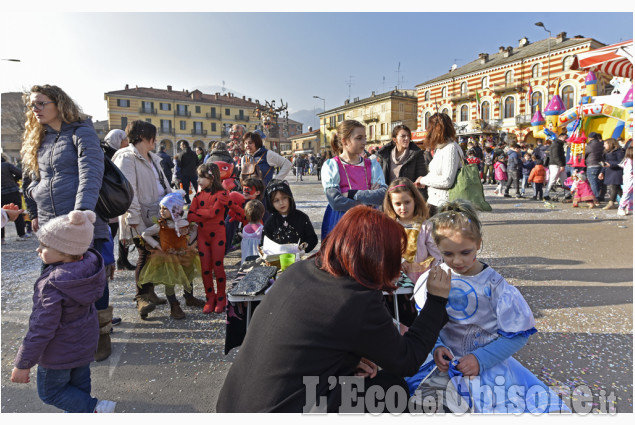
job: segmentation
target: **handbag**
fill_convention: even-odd
[[[464,164],[457,172],[455,184],[448,190],[449,201],[464,200],[471,202],[476,209],[487,212],[492,211],[490,204],[485,200],[484,193],[479,171],[477,164]]]
[[[106,220],[118,217],[126,212],[131,205],[134,195],[134,190],[125,176],[117,166],[104,153],[104,172],[97,203],[95,209],[95,213]],[[75,133],[77,128],[74,128],[72,137],[74,146],[78,152],[77,139]]]

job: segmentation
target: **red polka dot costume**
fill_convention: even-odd
[[[207,302],[202,312],[207,313],[215,312],[219,313],[223,312],[226,305],[226,275],[223,264],[225,252],[226,235],[224,218],[226,209],[232,220],[246,222],[242,205],[234,196],[230,196],[226,190],[218,191],[212,194],[209,190],[203,190],[195,195],[189,208],[188,221],[198,223],[198,237],[197,241],[201,264],[202,278],[205,289]],[[217,289],[215,293],[213,282],[213,274],[216,279]]]

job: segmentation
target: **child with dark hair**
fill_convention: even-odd
[[[528,182],[533,183],[534,187],[534,195],[531,199],[542,201],[543,199],[543,189],[544,183],[546,179],[546,170],[543,164],[542,159],[535,159],[535,165],[530,173],[528,178]]]
[[[528,182],[529,176],[531,172],[535,166],[535,163],[532,157],[529,153],[525,153],[522,158],[522,178],[520,191],[523,196],[525,195],[525,190]]]
[[[483,184],[487,183],[491,184],[495,184],[494,171],[494,155],[493,150],[491,146],[486,146],[484,151],[483,170]]]
[[[245,262],[250,256],[258,256],[258,246],[261,240],[264,226],[263,227],[262,221],[265,211],[264,205],[258,199],[252,199],[247,202],[245,206],[245,214],[248,224],[244,226],[242,233],[241,250],[241,262]]]
[[[289,185],[284,181],[273,179],[266,188],[266,196],[271,215],[264,225],[263,238],[266,236],[273,241],[279,244],[299,244],[301,249],[308,253],[317,245],[318,239],[310,219],[307,215],[296,208],[295,202]]]

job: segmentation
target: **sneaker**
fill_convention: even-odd
[[[507,198],[511,198],[511,195],[510,195],[506,193],[507,194],[502,195]]]
[[[107,400],[99,400],[95,408],[94,413],[113,413],[115,412],[116,402],[111,401]]]
[[[617,214],[619,216],[625,216],[626,214],[625,210],[622,209],[618,209]]]
[[[545,195],[543,199],[547,201],[550,201],[551,200],[550,196],[547,195],[546,197]]]
[[[18,236],[15,240],[15,241],[19,241],[19,242],[23,241],[27,241],[28,239],[24,234],[22,237]]]
[[[118,317],[113,317],[111,321],[113,327],[114,326],[119,325],[122,321],[122,319]]]
[[[26,232],[24,236],[25,238],[29,238],[33,236],[32,232]]]
[[[515,198],[517,199],[524,198],[524,196],[520,194],[518,195],[516,195]]]

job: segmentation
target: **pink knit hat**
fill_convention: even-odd
[[[87,251],[93,241],[94,227],[96,216],[93,211],[85,211],[75,210],[66,215],[60,216],[48,222],[40,228],[37,235],[40,242],[62,253],[70,255],[82,255]]]

